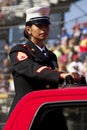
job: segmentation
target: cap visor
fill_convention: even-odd
[[[37,20],[33,20],[31,21],[33,25],[34,24],[50,24],[50,21],[46,19],[41,19]]]

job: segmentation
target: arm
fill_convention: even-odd
[[[65,76],[70,75],[77,80],[78,76],[77,74],[73,73],[63,73],[59,72],[56,70],[51,69],[50,67],[41,65],[34,61],[31,57],[31,56],[26,53],[25,50],[17,50],[13,49],[15,50],[11,51],[10,55],[13,71],[14,71],[22,75],[27,76],[27,77],[36,79],[41,80],[45,82],[48,82],[61,83],[61,81],[62,81],[67,77]]]

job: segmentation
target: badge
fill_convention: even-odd
[[[23,52],[18,52],[17,57],[18,60],[21,61],[22,61],[28,58],[27,54]]]

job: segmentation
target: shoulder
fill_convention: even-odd
[[[11,52],[16,51],[14,50],[18,50],[22,48],[23,48],[24,45],[20,44],[18,44],[16,45],[11,48]]]
[[[18,44],[13,47],[12,48],[9,54],[11,61],[11,62],[15,64],[16,63],[24,60],[28,58],[29,56],[28,52],[24,45],[25,44]]]
[[[14,52],[20,51],[25,52],[26,52],[26,43],[24,44],[18,44],[12,47],[10,51],[10,54]]]
[[[55,54],[51,51],[49,50],[48,52],[50,53],[48,54],[54,58],[57,58]]]

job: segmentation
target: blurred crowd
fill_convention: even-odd
[[[7,42],[4,46],[4,48],[3,52],[5,55],[1,63],[0,70],[0,93],[5,93],[14,92],[14,86],[13,79],[11,73],[11,65],[10,61],[9,56],[10,47],[8,43]]]
[[[0,24],[5,24],[6,19],[7,20],[10,20],[10,15],[13,15],[15,14],[14,13],[10,11],[10,14],[6,14],[6,11],[4,14],[1,8],[2,7],[6,7],[18,5],[20,4],[21,0],[0,0]],[[8,15],[9,15],[9,16],[8,17]],[[12,18],[12,17],[11,16],[11,18]],[[12,13],[13,13],[13,14],[12,14]]]
[[[51,48],[47,43],[47,47],[55,53],[57,57],[59,66],[59,70],[63,71],[72,72],[77,72],[82,75],[86,78],[86,82],[87,80],[87,22],[85,22],[81,24],[80,25],[77,21],[76,23],[72,28],[72,32],[71,36],[67,31],[66,28],[62,27],[61,30],[60,34],[58,34],[58,43],[54,43],[53,47]]]
[[[0,0],[0,5],[1,7],[8,6],[16,5],[22,0]]]

